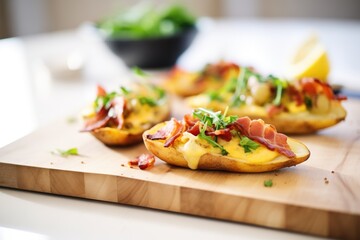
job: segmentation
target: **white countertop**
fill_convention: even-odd
[[[57,118],[65,118],[73,116],[90,101],[95,93],[95,84],[100,83],[106,86],[117,85],[128,78],[127,70],[120,60],[111,54],[89,31],[85,26],[77,30],[40,35],[23,38],[16,38],[0,40],[0,147],[5,145],[46,124]],[[143,238],[150,239],[170,237],[174,239],[195,238],[218,239],[313,239],[313,237],[241,224],[215,220],[128,206],[0,188],[0,239],[76,239]],[[221,58],[232,60],[244,65],[253,65],[262,72],[267,73],[283,74],[293,48],[298,44],[311,32],[316,32],[328,50],[332,67],[330,78],[332,82],[342,84],[354,90],[360,90],[360,22],[332,21],[284,21],[280,20],[264,21],[249,20],[245,21],[224,20],[215,22],[202,21],[202,30],[192,46],[179,60],[179,64],[190,69],[197,69],[210,61],[215,61]],[[71,71],[58,69],[65,65],[66,60],[72,60],[74,64],[84,62],[80,71]]]

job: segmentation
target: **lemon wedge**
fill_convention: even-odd
[[[293,79],[297,79],[305,77],[314,77],[325,82],[327,81],[327,78],[330,71],[330,66],[328,56],[324,46],[320,43],[316,35],[310,35],[301,45],[295,53],[290,63],[288,71],[288,77]]]

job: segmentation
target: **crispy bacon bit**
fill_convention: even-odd
[[[315,96],[321,93],[324,93],[327,97],[328,99],[332,99],[341,101],[342,100],[346,100],[347,98],[343,96],[338,96],[334,94],[333,90],[330,85],[315,78],[304,78],[300,80],[300,83],[303,93],[307,94],[311,96]]]
[[[100,97],[102,96],[103,97],[107,95],[107,94],[106,90],[102,87],[103,86],[97,85],[97,96]]]
[[[107,112],[105,108],[101,108],[99,112],[97,112],[96,116],[86,121],[85,126],[82,130],[79,131],[84,132],[89,132],[102,127],[106,126],[106,124],[110,121],[110,117],[107,114]]]
[[[183,118],[185,123],[187,127],[191,127],[195,125],[195,124],[199,122],[199,119],[194,118],[191,114],[187,114],[183,116],[185,117]]]
[[[184,127],[181,122],[177,121],[174,117],[171,120],[167,122],[165,126],[157,131],[156,133],[147,135],[147,139],[154,140],[166,140],[164,144],[164,147],[168,147],[172,145],[176,138],[179,137],[182,132]]]
[[[284,134],[278,133],[274,127],[268,124],[265,124],[263,120],[260,119],[256,120],[252,120],[247,117],[242,117],[237,120],[234,125],[240,133],[248,137],[253,140],[258,142],[266,146],[270,150],[275,150],[284,155],[291,158],[296,156],[287,143],[287,138]]]
[[[142,154],[137,158],[139,159],[138,163],[138,167],[142,170],[148,169],[149,168],[153,166],[155,162],[155,159],[154,155],[148,154]]]
[[[304,98],[300,91],[293,85],[289,85],[287,89],[287,93],[288,92],[291,99],[291,100],[295,101],[297,106],[299,106],[304,103]]]
[[[174,128],[169,137],[166,141],[164,145],[164,147],[168,147],[171,146],[176,139],[177,138],[182,134],[184,127],[181,123],[174,118],[172,119],[174,123]]]
[[[230,129],[231,128],[226,128],[224,129],[212,131],[206,131],[206,135],[211,136],[215,136],[219,137],[228,142],[232,139],[232,135]]]
[[[108,109],[103,106],[101,108],[96,114],[93,118],[88,119],[85,123],[85,127],[79,131],[84,132],[88,132],[100,128],[107,126],[115,126],[119,129],[123,128],[124,120],[124,114],[126,110],[126,101],[125,97],[118,96],[111,100],[110,107]],[[97,87],[97,97],[103,97],[107,95],[107,94],[104,88],[99,85]]]
[[[114,113],[114,116],[111,116],[116,120],[117,126],[117,128],[120,129],[123,127],[124,121],[124,112],[126,108],[126,99],[123,97],[115,97],[112,102],[111,105],[113,109]]]
[[[200,135],[200,123],[199,121],[197,122],[193,125],[188,127],[187,132],[191,133],[192,135],[197,136],[199,133]]]
[[[128,163],[130,166],[137,166],[139,162],[139,157],[136,157],[136,158],[129,160]]]
[[[283,109],[285,109],[283,105],[278,106],[274,105],[271,105],[266,108],[266,109],[269,117],[271,118],[278,114],[279,114],[285,110]]]
[[[199,119],[196,119],[189,114],[188,114],[184,116],[184,120],[187,133],[188,132],[195,136],[199,135],[200,133],[200,123]],[[205,134],[209,136],[216,136],[221,138],[226,141],[230,141],[232,138],[232,136],[230,128],[220,129],[222,130],[216,130],[211,127],[208,126],[206,131]]]
[[[141,155],[135,158],[136,159],[132,159],[127,163],[131,166],[137,166],[142,170],[148,169],[149,168],[153,166],[155,162],[155,157],[153,155],[149,154],[141,154]]]
[[[203,72],[203,76],[210,76],[221,79],[232,70],[235,71],[235,72],[237,75],[240,69],[238,65],[231,62],[219,61],[221,62],[219,62],[215,64],[208,64],[205,68]]]
[[[168,122],[167,122],[163,128],[159,129],[156,133],[152,134],[148,134],[146,137],[147,139],[154,140],[163,140],[167,138],[174,130],[175,121],[177,121],[173,118]]]

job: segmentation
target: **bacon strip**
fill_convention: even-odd
[[[200,124],[199,119],[195,119],[192,115],[188,114],[184,116],[184,121],[186,125],[186,131],[196,136],[200,133]],[[215,130],[211,127],[207,127],[205,134],[209,136],[216,136],[221,138],[226,141],[230,141],[232,139],[232,135],[230,129],[231,128],[227,128],[219,130]]]
[[[104,107],[102,107],[96,114],[96,116],[86,121],[85,126],[82,130],[79,131],[83,132],[87,132],[92,131],[96,129],[104,127],[107,125],[116,125],[117,128],[120,129],[123,127],[124,121],[124,113],[126,109],[126,101],[125,97],[118,96],[113,99],[112,98],[111,104],[109,110]],[[99,97],[103,97],[107,94],[105,89],[99,85],[97,87],[97,96]],[[109,114],[110,110],[113,111],[112,114]]]
[[[290,158],[292,158],[296,156],[294,152],[292,151],[287,143],[287,139],[286,135],[277,132],[275,128],[271,125],[265,124],[263,120],[260,119],[256,120],[252,120],[248,117],[242,117],[237,120],[234,124],[235,128],[243,135],[247,136],[251,139],[264,145],[270,150],[275,150],[284,155]]]
[[[103,86],[97,85],[97,96],[99,97],[103,97],[107,95],[107,94],[106,90],[102,87]]]
[[[194,126],[198,121],[199,123],[199,119],[195,119],[191,114],[187,114],[185,115],[184,116],[184,122],[187,124],[185,125],[192,127],[190,126]]]
[[[176,139],[177,138],[180,136],[183,131],[184,126],[174,118],[172,119],[174,123],[174,128],[169,138],[167,138],[166,143],[165,141],[164,147],[168,147],[171,146]]]
[[[342,100],[346,100],[347,98],[343,96],[338,96],[334,93],[332,88],[330,85],[315,78],[304,78],[300,80],[301,87],[303,92],[308,94],[311,96],[315,96],[319,94],[320,93],[324,93],[327,97],[328,99],[332,99],[341,101]]]
[[[199,133],[200,135],[200,123],[199,121],[197,122],[192,126],[189,126],[187,130],[187,132],[191,133],[192,135],[197,136]]]
[[[121,129],[124,123],[124,112],[126,108],[126,99],[123,97],[116,97],[112,100],[111,105],[114,111],[114,115],[113,118],[115,118],[117,123],[117,128],[120,129]]]
[[[90,119],[86,121],[85,126],[80,132],[89,132],[102,127],[106,126],[106,124],[110,121],[110,117],[107,114],[107,112],[105,108],[101,108],[99,112],[97,113],[95,117]]]
[[[127,163],[131,166],[137,166],[142,170],[148,169],[149,168],[153,166],[155,162],[155,158],[154,155],[148,154],[141,154],[141,155],[135,158],[136,159],[132,159]]]
[[[157,131],[156,133],[147,135],[146,138],[152,140],[166,140],[164,144],[164,147],[168,147],[172,145],[176,138],[180,136],[183,131],[184,127],[181,122],[177,121],[174,117],[171,120],[167,122],[165,126]]]
[[[166,139],[169,135],[171,135],[174,130],[175,124],[175,119],[173,118],[168,122],[167,122],[165,126],[157,131],[157,132],[153,134],[149,134],[145,137],[148,139],[153,140],[162,140]]]
[[[138,167],[142,170],[144,170],[153,166],[155,162],[155,157],[153,155],[147,154],[141,154],[138,158],[139,162],[138,160]]]
[[[206,131],[206,135],[211,136],[215,136],[219,137],[228,142],[232,139],[232,136],[230,128],[226,128],[224,129],[212,131]]]

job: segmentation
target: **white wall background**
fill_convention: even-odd
[[[360,0],[222,0],[152,0],[153,3],[158,4],[177,2],[182,4],[189,8],[191,12],[199,16],[222,17],[257,18],[301,18],[354,19],[360,20]],[[95,21],[100,19],[104,16],[114,13],[118,9],[122,7],[127,7],[138,2],[133,0],[7,0],[7,4],[10,18],[10,31],[13,36],[33,34],[50,31],[55,31],[65,29],[75,28],[85,21]]]

